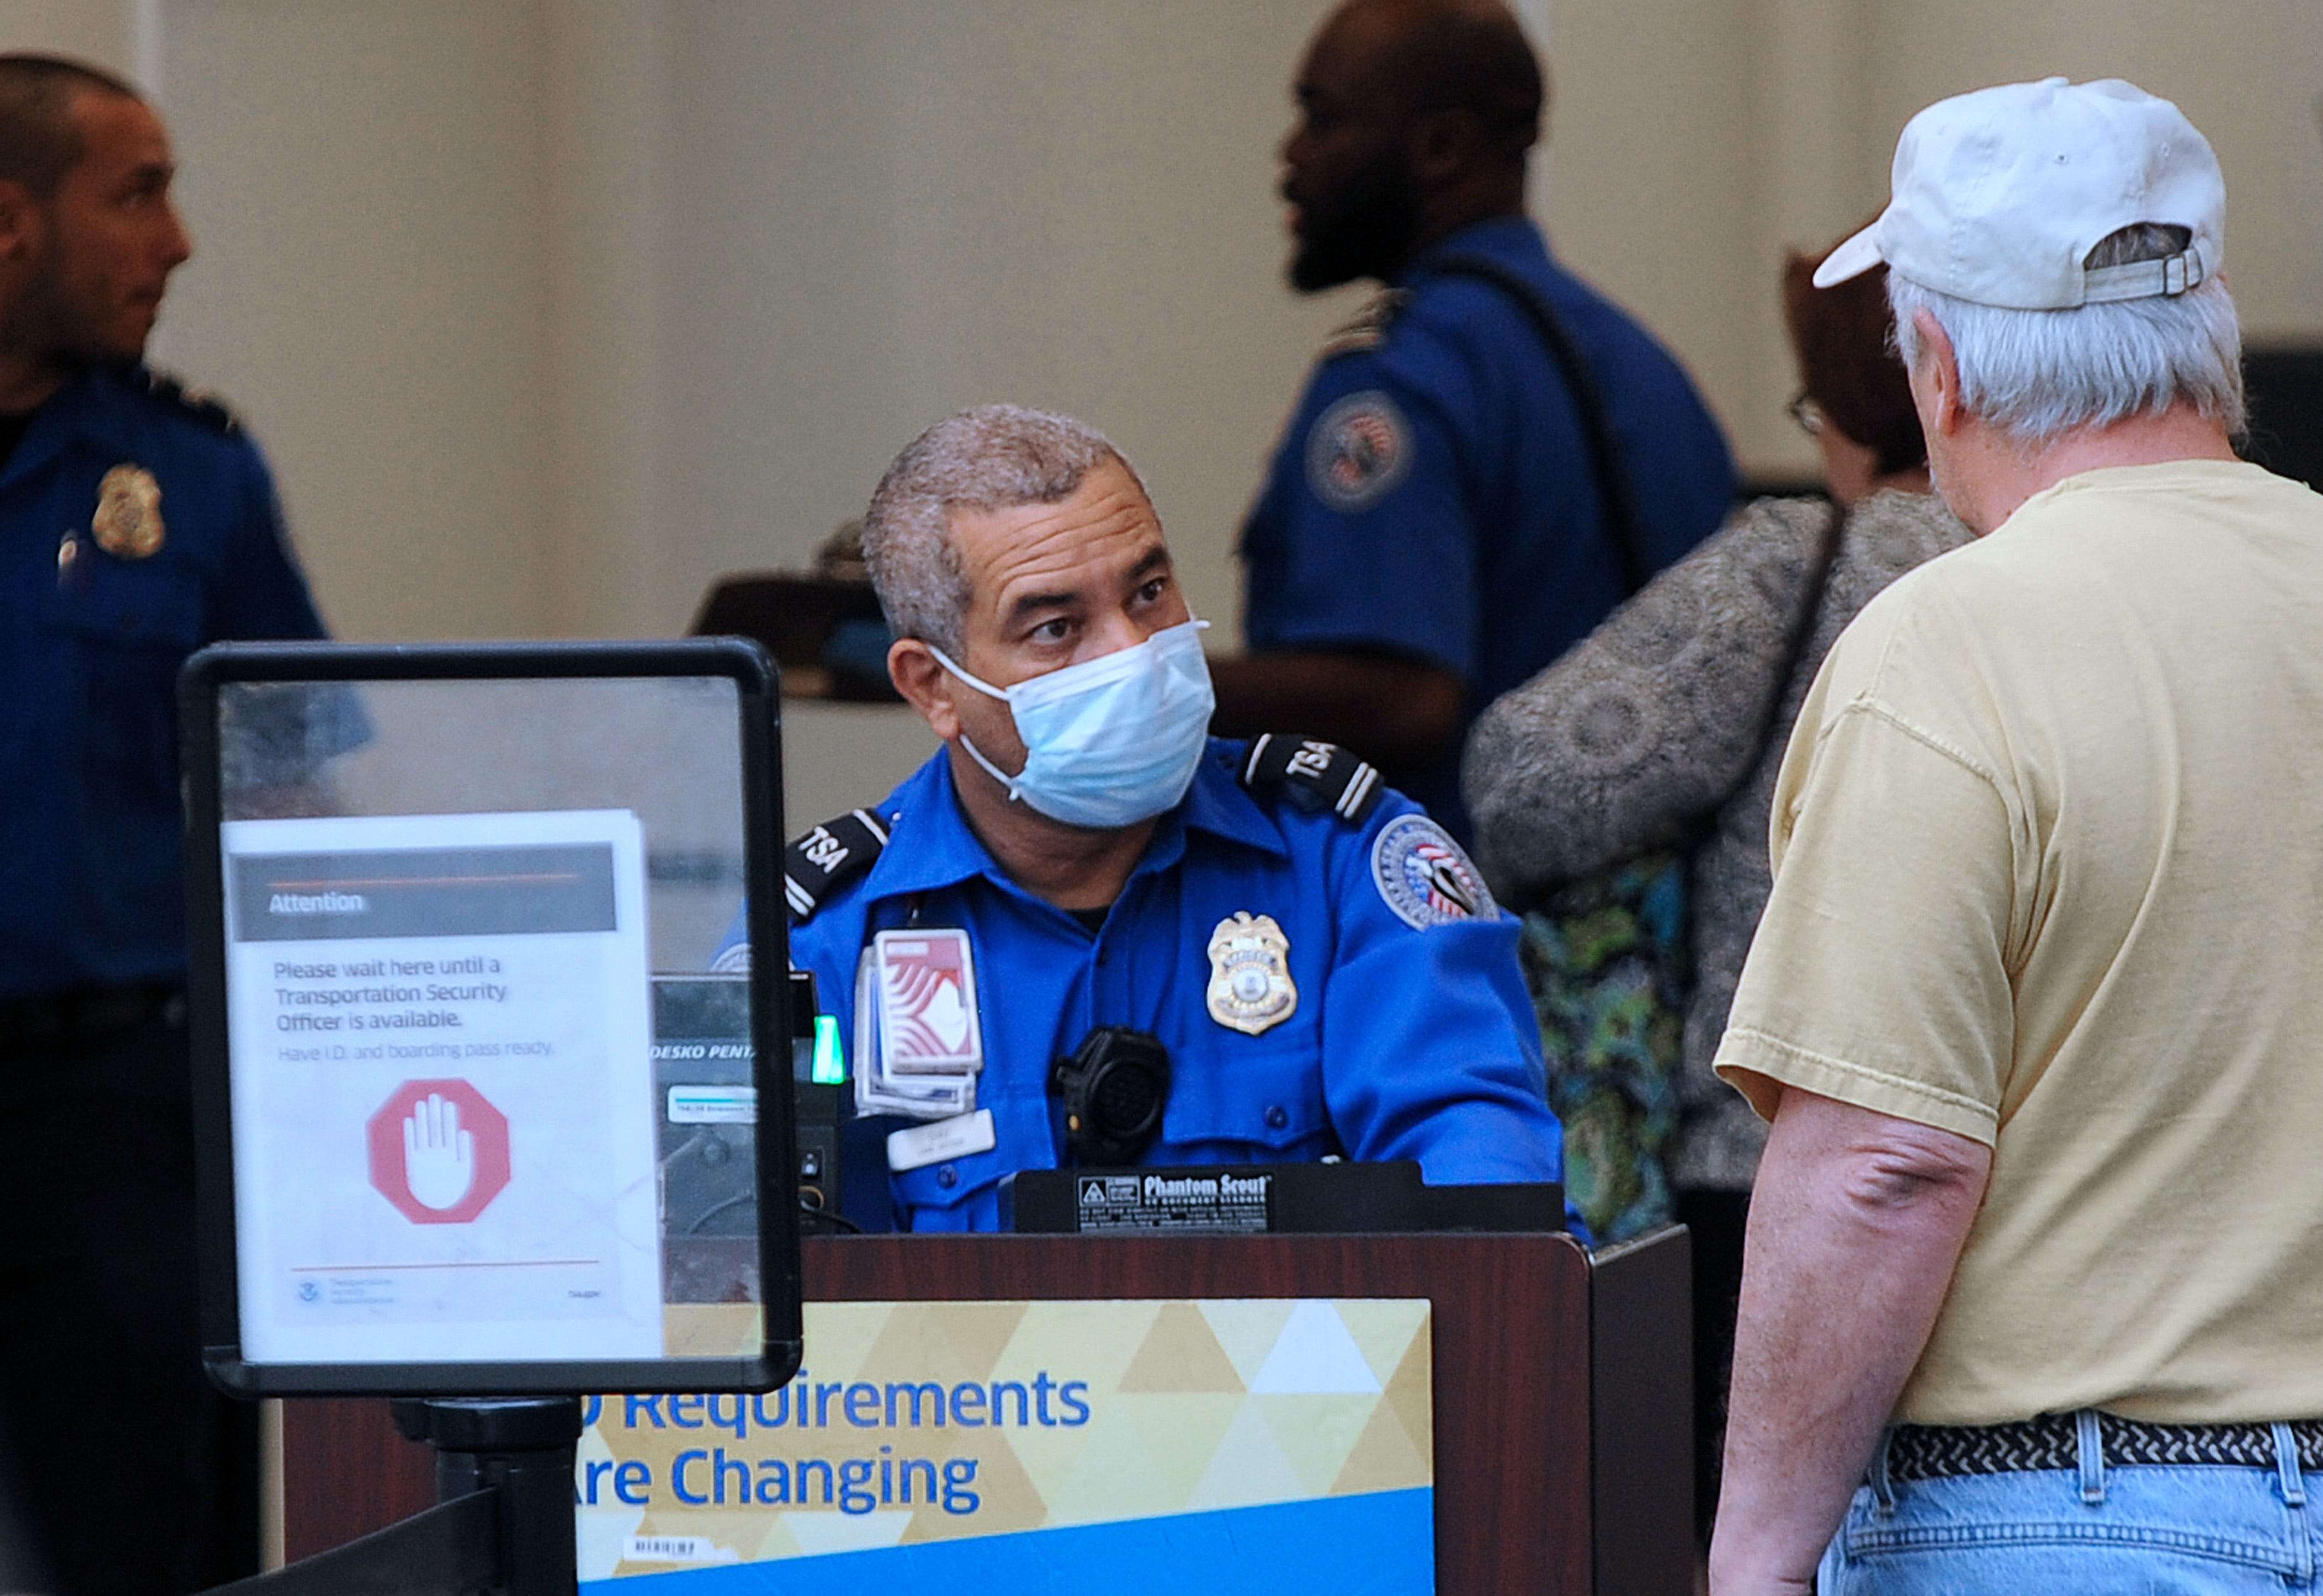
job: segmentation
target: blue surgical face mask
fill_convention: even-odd
[[[1171,809],[1186,793],[1201,757],[1215,701],[1198,634],[1208,623],[1190,620],[1156,632],[1140,644],[1000,688],[983,683],[930,645],[938,661],[960,681],[1007,704],[1028,756],[1023,771],[1012,776],[997,768],[963,733],[961,743],[977,763],[1034,811],[1065,824],[1117,830]]]

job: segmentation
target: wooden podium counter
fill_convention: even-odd
[[[1676,1228],[1593,1255],[1564,1234],[1296,1235],[1252,1237],[898,1236],[808,1240],[802,1244],[806,1298],[820,1301],[1276,1298],[1427,1298],[1432,1301],[1437,1588],[1446,1596],[1553,1592],[1574,1596],[1683,1596],[1694,1587],[1687,1237]],[[285,1545],[292,1560],[331,1547],[434,1504],[431,1453],[397,1435],[382,1400],[288,1401],[283,1427]]]

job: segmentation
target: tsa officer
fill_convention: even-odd
[[[182,994],[186,962],[173,682],[188,654],[220,637],[319,637],[323,626],[285,544],[272,483],[257,449],[222,407],[193,397],[139,363],[170,275],[192,249],[171,200],[172,150],[161,121],[131,87],[100,71],[52,58],[0,55],[0,1199],[11,1236],[0,1273],[0,1463],[57,1591],[123,1596],[196,1589],[256,1569],[255,1442],[251,1414],[210,1390],[200,1369],[195,1307],[192,1153]]]
[[[1466,729],[1482,708],[1565,653],[1645,579],[1718,527],[1733,495],[1733,468],[1722,434],[1682,368],[1643,326],[1556,261],[1524,207],[1529,153],[1541,130],[1544,77],[1516,19],[1498,0],[1347,0],[1317,31],[1293,85],[1299,116],[1281,151],[1295,247],[1290,280],[1303,294],[1373,278],[1386,290],[1323,349],[1243,529],[1247,657],[1217,661],[1218,730],[1244,733],[1291,724],[1355,748],[1465,840],[1456,769]],[[1635,561],[1620,537],[1593,440],[1601,436],[1635,503]],[[1558,330],[1545,335],[1534,307]]]
[[[952,1098],[911,1117],[863,1118],[849,1155],[887,1167],[886,1184],[846,1181],[850,1216],[877,1228],[992,1230],[1005,1173],[1062,1165],[1418,1159],[1431,1183],[1556,1180],[1560,1147],[1516,953],[1517,932],[1456,843],[1364,763],[1327,745],[1276,737],[1235,743],[1206,736],[1213,703],[1204,656],[1158,520],[1138,476],[1106,438],[1070,418],[995,405],[960,413],[921,436],[888,468],[865,518],[865,553],[894,631],[890,676],[945,746],[882,803],[814,830],[788,854],[792,957],[858,1046],[853,1062],[862,1107],[892,1109],[881,1090],[929,1089],[914,1065],[950,1068]],[[1123,1141],[1077,1091],[1115,1043],[1165,1060],[1158,1124]]]

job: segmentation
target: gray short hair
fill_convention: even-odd
[[[1090,471],[1109,461],[1119,464],[1145,490],[1125,455],[1099,432],[1069,417],[997,403],[963,410],[928,428],[903,450],[884,473],[863,519],[863,550],[880,603],[895,637],[924,639],[959,660],[969,590],[949,524],[955,510],[980,513],[1060,501],[1074,493]]]
[[[2062,309],[2016,309],[1972,303],[1914,282],[1891,268],[1887,280],[1897,346],[1907,370],[1915,368],[1921,349],[1914,314],[1928,310],[1951,342],[1959,369],[1962,403],[1969,412],[2026,445],[2043,445],[2069,430],[2098,427],[2188,403],[2239,437],[2246,422],[2236,308],[2223,281],[2214,276],[2182,295],[2095,303]],[[2093,268],[2168,258],[2187,247],[2186,228],[2143,223],[2110,234],[2089,252],[2083,265]]]

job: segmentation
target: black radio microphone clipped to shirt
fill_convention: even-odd
[[[1060,1059],[1052,1067],[1049,1087],[1062,1097],[1069,1149],[1082,1166],[1119,1167],[1134,1163],[1157,1137],[1171,1087],[1171,1062],[1165,1048],[1155,1036],[1126,1028],[1101,1027],[1090,1032],[1069,1059]]]

